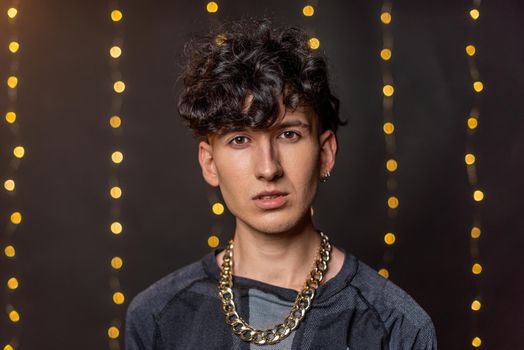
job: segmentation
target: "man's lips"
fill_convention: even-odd
[[[253,198],[256,206],[262,209],[276,209],[282,207],[287,201],[287,193],[279,192],[273,192],[271,193],[262,193],[258,195]]]
[[[288,193],[280,191],[262,191],[264,192],[260,192],[251,199],[257,200],[260,199],[265,199],[263,200],[271,199],[267,197],[269,197],[286,196]]]

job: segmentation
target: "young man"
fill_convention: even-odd
[[[185,88],[180,96],[179,111],[198,139],[198,158],[205,181],[213,187],[219,187],[224,200],[236,223],[233,239],[226,247],[217,249],[191,265],[182,268],[163,278],[135,297],[128,309],[126,328],[126,349],[301,349],[436,349],[435,332],[430,318],[407,294],[347,252],[331,245],[327,233],[320,232],[313,226],[310,209],[320,182],[326,182],[334,166],[337,150],[336,131],[341,122],[338,115],[338,101],[330,92],[325,59],[308,48],[306,33],[296,28],[274,28],[266,21],[233,24],[216,34],[188,45],[189,60],[182,76]]]

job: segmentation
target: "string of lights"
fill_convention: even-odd
[[[315,10],[318,5],[318,1],[308,1],[302,8],[302,14],[306,20],[305,26],[308,31],[312,32],[312,28],[310,28],[308,19],[311,19],[315,14]],[[308,40],[308,45],[310,49],[314,50],[318,50],[320,47],[320,40],[313,34]],[[312,205],[310,209],[311,216],[315,216],[315,210]]]
[[[218,192],[210,190],[208,194],[208,201],[211,207],[211,211],[217,220],[213,225],[211,229],[211,232],[207,239],[207,244],[209,248],[214,249],[220,245],[220,236],[222,236],[223,227],[219,219],[225,213],[225,206],[219,199]],[[219,4],[215,1],[208,1],[205,8],[208,14],[208,18],[211,25],[216,28],[220,21],[219,12]],[[220,34],[216,36],[215,41],[216,45],[220,47],[226,38]]]
[[[307,19],[312,19],[315,14],[315,12],[318,6],[318,2],[316,1],[310,1],[306,3],[306,4],[302,9],[302,15]],[[312,35],[308,40],[308,45],[312,50],[316,50],[320,48],[320,41],[316,35]],[[306,22],[306,26],[308,30],[308,31],[313,32],[311,28],[309,28],[308,24],[310,23]]]
[[[21,322],[21,311],[16,305],[16,300],[15,296],[20,286],[21,282],[16,273],[16,262],[18,258],[18,253],[15,242],[16,238],[15,234],[17,229],[22,222],[22,214],[19,202],[16,196],[18,185],[16,181],[17,171],[26,152],[25,148],[21,143],[20,127],[17,106],[18,87],[20,82],[18,74],[20,61],[19,57],[21,49],[17,22],[19,17],[19,1],[13,0],[6,13],[9,31],[7,49],[10,60],[7,81],[7,108],[5,116],[5,121],[10,131],[13,143],[12,156],[3,179],[3,196],[7,197],[6,203],[11,203],[12,207],[9,213],[9,219],[4,229],[3,255],[7,262],[5,266],[6,275],[1,277],[5,280],[6,294],[4,307],[9,323],[14,327],[4,334],[9,334],[10,339],[2,339],[4,350],[14,350],[20,346]]]
[[[473,5],[468,14],[468,20],[471,26],[470,40],[465,47],[465,52],[467,57],[470,75],[472,80],[472,86],[474,97],[474,102],[466,121],[466,153],[464,158],[468,180],[472,195],[474,205],[472,225],[468,233],[470,237],[470,247],[471,271],[474,281],[475,290],[469,307],[472,313],[472,337],[471,344],[473,348],[480,348],[483,342],[479,335],[478,319],[483,302],[481,297],[480,278],[483,268],[480,261],[479,243],[481,232],[481,208],[484,198],[484,192],[480,189],[479,185],[476,165],[478,160],[474,150],[474,137],[479,122],[480,110],[481,94],[484,88],[476,62],[477,49],[473,42],[473,33],[480,16],[480,10],[481,0],[473,0]]]
[[[316,9],[318,6],[318,1],[308,1],[302,8],[302,14],[306,20],[305,25],[308,31],[312,32],[312,28],[310,28],[308,19],[312,19],[315,14]],[[312,50],[316,50],[320,48],[320,40],[313,34],[308,40],[308,45]],[[314,206],[310,206],[310,212],[311,216],[314,216]]]
[[[383,84],[382,90],[383,96],[383,122],[382,129],[385,139],[385,150],[387,158],[385,164],[386,173],[387,207],[387,215],[386,232],[383,238],[385,245],[384,253],[382,261],[383,266],[379,269],[378,273],[387,279],[390,275],[390,265],[393,259],[393,248],[397,238],[394,228],[395,218],[396,218],[399,205],[399,199],[397,193],[398,183],[396,177],[396,173],[398,166],[398,161],[395,157],[396,147],[393,105],[394,85],[391,64],[393,45],[393,34],[391,25],[392,19],[392,0],[385,0],[382,5],[380,16],[383,36],[383,46],[380,52]]]
[[[121,199],[123,195],[123,191],[119,181],[118,172],[124,159],[124,154],[120,146],[122,134],[122,127],[123,119],[121,114],[123,99],[123,94],[126,88],[120,68],[120,60],[123,53],[123,43],[124,39],[123,30],[123,13],[119,5],[118,1],[110,1],[109,6],[109,17],[115,28],[115,35],[111,46],[108,53],[113,85],[113,91],[109,121],[108,122],[113,134],[115,147],[110,151],[111,173],[109,183],[110,211],[110,216],[111,222],[109,228],[112,242],[117,248],[124,231],[123,225],[120,218],[121,208]],[[123,306],[125,299],[121,286],[119,275],[124,263],[123,259],[119,254],[114,254],[109,259],[109,264],[110,276],[109,285],[111,292],[111,299],[114,306],[114,317],[111,321],[106,333],[109,338],[109,348],[112,350],[117,350],[121,349],[120,340],[122,325],[125,312]]]

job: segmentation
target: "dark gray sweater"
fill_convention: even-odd
[[[225,322],[217,287],[220,270],[214,257],[223,249],[219,248],[205,256],[199,261],[175,271],[152,285],[134,298],[127,311],[125,344],[126,350],[163,350],[168,349],[193,350],[250,350],[254,349],[311,350],[328,349],[332,350],[397,349],[436,349],[437,345],[434,327],[429,316],[408,294],[347,252],[342,269],[335,277],[319,287],[312,306],[299,326],[291,335],[276,345],[258,346],[243,342],[233,334]],[[246,278],[234,277],[235,302],[240,316],[257,329],[267,329],[283,321],[288,314],[297,294],[295,290],[278,287]]]

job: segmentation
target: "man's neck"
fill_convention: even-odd
[[[233,275],[248,278],[285,288],[293,289],[299,291],[304,287],[304,283],[313,267],[320,248],[320,236],[311,221],[307,221],[301,229],[288,232],[269,234],[250,229],[241,224],[237,223],[234,238],[233,260],[234,264]],[[322,284],[335,276],[341,269],[344,258],[344,253],[333,246],[331,257],[327,273],[323,279]],[[224,250],[216,258],[217,264],[221,267]]]
[[[234,275],[253,279],[270,284],[292,289],[299,290],[303,287],[305,280],[312,269],[320,247],[320,236],[312,225],[308,225],[302,232],[269,234],[257,232],[250,230],[242,230],[237,227],[235,234],[233,259],[234,263]]]

